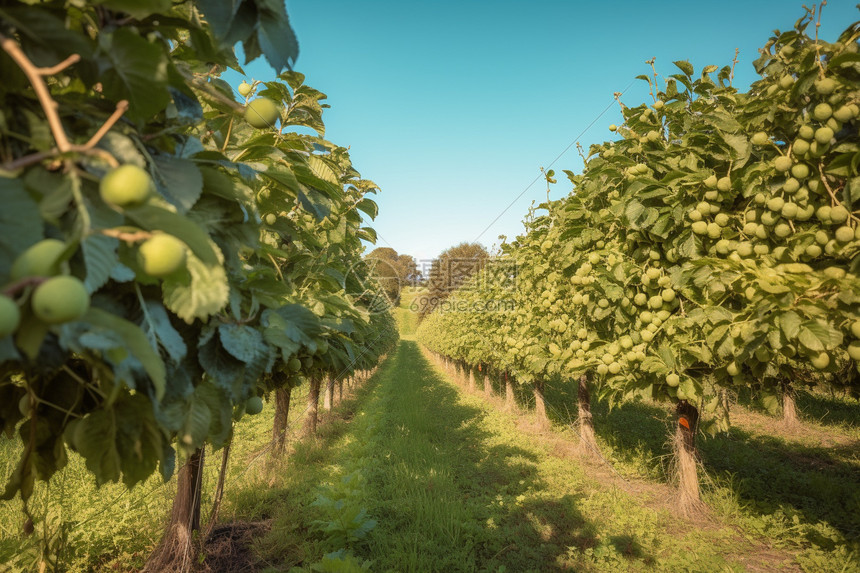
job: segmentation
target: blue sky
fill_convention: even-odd
[[[756,79],[751,63],[774,29],[788,30],[803,13],[802,1],[780,0],[681,2],[508,0],[408,1],[287,0],[287,8],[301,47],[295,70],[306,74],[306,83],[326,93],[331,107],[324,116],[329,140],[350,148],[351,158],[363,176],[379,184],[380,215],[372,225],[379,233],[379,245],[428,260],[451,245],[476,239],[491,248],[500,234],[515,237],[532,201],[538,203],[546,198],[546,184],[539,180],[499,218],[504,209],[613,101],[612,92],[624,90],[638,74],[649,73],[645,61],[655,56],[658,74],[676,73],[672,61],[686,58],[699,70],[707,64],[729,65],[737,47],[740,51],[734,85],[744,87]],[[832,41],[850,24],[860,18],[855,0],[830,0],[824,10],[820,37]],[[607,126],[622,120],[616,104],[579,138],[584,147],[611,137]],[[637,105],[649,97],[644,82],[636,80],[621,99],[628,105]],[[244,68],[250,78],[270,80],[275,74],[261,58]],[[573,146],[552,168],[579,170],[583,164]],[[571,191],[563,175],[549,194],[555,199]],[[225,78],[238,85],[238,75],[229,73]]]

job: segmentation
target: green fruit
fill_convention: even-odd
[[[107,173],[100,181],[99,189],[101,198],[107,203],[119,207],[133,207],[143,204],[153,191],[153,183],[151,177],[144,169],[132,164],[125,164]]]
[[[860,361],[860,341],[855,340],[848,345],[847,351],[850,358],[855,361]]]
[[[253,396],[247,400],[245,404],[245,412],[251,415],[256,415],[260,413],[263,408],[263,400],[258,396]]]
[[[795,48],[789,45],[785,45],[787,46],[783,46],[780,50],[779,53],[782,57],[787,59],[791,57],[794,53],[795,52]]]
[[[780,223],[774,227],[774,233],[777,237],[781,238],[785,238],[791,234],[791,229],[789,225],[785,223]]]
[[[183,242],[171,235],[164,233],[157,233],[140,245],[138,252],[138,262],[143,271],[150,276],[158,278],[168,276],[184,266],[186,259],[186,247]]]
[[[615,124],[611,124],[609,127],[609,129],[612,133],[613,132],[617,131],[617,127]]]
[[[598,374],[598,375],[603,376],[607,374],[609,369],[607,365],[602,363],[596,367],[596,370]]]
[[[827,205],[823,205],[816,210],[816,217],[823,222],[827,223],[831,223],[831,215],[832,211],[831,207]]]
[[[666,376],[666,383],[671,387],[678,387],[680,383],[680,376],[676,373],[672,372]]]
[[[293,357],[288,363],[289,370],[295,373],[300,371],[302,367],[302,363],[300,359]]]
[[[20,311],[14,300],[4,295],[0,295],[0,340],[16,331],[20,323]]]
[[[55,239],[45,239],[31,246],[15,259],[10,272],[11,281],[17,281],[29,277],[50,277],[59,273],[54,264],[66,248],[66,243]]]
[[[265,221],[267,225],[274,225],[277,221],[277,216],[273,213],[267,213],[265,217]]]
[[[762,225],[768,227],[772,227],[779,220],[779,216],[773,211],[766,211],[761,214],[761,219]],[[762,235],[761,232],[767,233],[767,229],[762,229],[760,226],[756,232],[760,239],[764,239],[768,234]],[[780,208],[780,213],[782,210]]]
[[[829,240],[829,237],[826,232],[820,230],[815,233],[814,237],[817,244],[824,246]]]
[[[717,239],[721,236],[722,230],[721,226],[715,222],[707,223],[707,234],[709,238],[713,239]]]
[[[721,177],[717,182],[716,186],[717,190],[724,193],[730,191],[732,186],[732,182],[730,177]]]
[[[737,363],[733,362],[732,362],[727,365],[726,369],[727,373],[731,376],[736,376],[740,374],[740,369]]]
[[[615,375],[619,374],[621,370],[621,364],[617,362],[613,362],[608,365],[608,370],[610,374]]]
[[[706,216],[710,214],[710,204],[706,202],[699,202],[696,207],[696,211],[697,211],[704,216]]]
[[[644,293],[637,293],[635,296],[633,301],[635,305],[640,306],[642,306],[646,304],[647,300],[647,295]]]
[[[76,320],[85,314],[89,307],[90,297],[82,281],[72,276],[60,276],[48,279],[37,287],[31,298],[32,309],[37,318],[48,324],[57,324]]]
[[[788,171],[792,165],[792,159],[787,156],[779,156],[774,159],[773,164],[776,170],[782,172]]]
[[[833,116],[825,122],[825,126],[833,130],[834,133],[838,133],[842,128],[842,123],[836,120]]]
[[[705,187],[711,189],[715,189],[717,186],[718,180],[716,176],[712,174],[703,181],[703,183]]]
[[[702,213],[699,211],[694,209],[689,212],[688,215],[691,220],[695,222],[703,220],[702,219]]]
[[[799,181],[793,177],[787,179],[783,186],[783,190],[785,193],[790,195],[795,193],[799,190],[801,186]]]
[[[852,334],[856,339],[860,339],[860,320],[856,320],[851,324],[850,329],[850,330]]]
[[[794,177],[798,179],[804,179],[808,177],[810,173],[810,170],[807,164],[803,163],[797,163],[791,167],[791,172]]]
[[[649,298],[648,304],[651,309],[658,310],[662,307],[664,302],[662,296],[658,295],[655,295]]]
[[[280,107],[272,100],[265,98],[257,98],[247,104],[244,116],[245,120],[253,127],[258,129],[262,129],[274,127],[276,121],[280,116]]]
[[[812,114],[813,118],[817,120],[822,122],[828,120],[832,115],[833,111],[830,105],[826,103],[818,103],[813,109]]]
[[[700,220],[693,223],[692,226],[692,230],[695,234],[702,235],[707,234],[708,223]]]
[[[676,292],[670,288],[666,288],[661,293],[661,297],[663,301],[668,302],[673,302],[676,298]]]
[[[822,370],[828,367],[830,363],[830,355],[826,352],[821,352],[816,355],[810,357],[810,362],[812,366],[819,370]]]
[[[779,79],[779,86],[783,89],[787,89],[793,85],[795,80],[793,76],[787,74],[783,76]]]
[[[809,142],[804,139],[796,139],[792,147],[792,150],[796,157],[800,157],[806,154],[809,150],[810,146]],[[814,131],[810,134],[810,138],[814,136]]]
[[[816,90],[818,94],[825,95],[829,95],[834,92],[837,87],[837,82],[831,78],[825,78],[814,81],[814,85]]]
[[[754,202],[758,205],[762,205],[766,202],[767,198],[765,194],[764,194],[760,192],[755,194],[753,198]]]
[[[846,225],[841,227],[837,228],[834,235],[836,240],[840,243],[847,243],[851,242],[854,238],[854,229]]]
[[[822,145],[826,144],[830,142],[834,135],[834,130],[829,127],[825,126],[817,129],[814,136],[816,142]]]
[[[806,247],[805,252],[806,255],[813,258],[816,258],[821,255],[822,251],[821,247],[813,244]]]
[[[19,400],[18,405],[19,412],[26,418],[30,417],[31,403],[30,394],[24,394]]]
[[[251,92],[253,88],[252,85],[247,83],[248,82],[242,81],[238,87],[237,90],[242,97],[248,96]]]
[[[770,211],[775,212],[781,211],[785,203],[784,199],[780,197],[774,197],[767,201],[767,206]]]
[[[805,140],[811,140],[814,135],[814,128],[809,125],[802,125],[798,131],[798,135]]]
[[[761,131],[757,132],[752,136],[751,141],[754,145],[762,146],[767,144],[770,141],[767,133]]]
[[[753,251],[753,247],[751,243],[747,241],[743,241],[738,244],[736,251],[740,257],[748,257],[752,255]]]
[[[704,199],[708,201],[714,201],[718,200],[719,196],[719,192],[715,189],[707,191],[704,194]]]
[[[839,267],[834,266],[830,266],[823,269],[823,273],[827,278],[835,280],[840,280],[844,278],[846,274],[845,270]]]
[[[721,227],[725,227],[729,224],[730,220],[729,216],[724,213],[720,213],[715,216],[714,222]]]
[[[830,210],[830,220],[835,224],[839,224],[843,223],[848,220],[849,213],[847,209],[842,205],[837,205]]]
[[[783,205],[781,212],[782,216],[787,219],[792,220],[796,217],[799,209],[796,203],[788,202]]]
[[[832,117],[838,121],[844,123],[854,118],[853,110],[849,106],[841,106],[834,111]]]
[[[658,100],[653,104],[653,108],[658,111],[662,109],[664,105],[664,103],[662,100]]]

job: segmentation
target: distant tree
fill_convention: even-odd
[[[419,303],[419,312],[422,319],[436,308],[455,290],[473,275],[482,269],[489,257],[488,251],[480,243],[467,243],[463,242],[442,252],[432,263],[427,279],[428,293]]]
[[[391,247],[379,247],[367,254],[365,259],[388,297],[394,305],[398,304],[402,287],[415,283],[420,276],[416,260],[412,256],[398,253]]]

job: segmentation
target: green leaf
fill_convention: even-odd
[[[144,305],[143,322],[141,328],[148,337],[153,348],[159,348],[165,352],[174,363],[180,363],[185,357],[187,353],[187,347],[185,341],[171,323],[166,310],[160,301],[146,300]]]
[[[103,94],[112,101],[128,100],[129,108],[125,115],[136,121],[143,121],[166,108],[170,100],[170,94],[167,88],[167,59],[161,46],[155,43],[151,43],[127,28],[121,28],[111,33],[101,33],[98,38],[103,57],[101,61],[110,63],[100,69],[99,79],[102,84]]]
[[[126,348],[142,365],[153,384],[157,400],[161,400],[164,395],[166,383],[166,375],[164,363],[159,356],[142,330],[136,325],[118,316],[92,306],[81,320],[90,324],[107,329],[121,338]]]
[[[258,0],[261,7],[268,8],[260,11],[257,37],[260,48],[271,66],[278,72],[286,68],[291,69],[299,54],[299,45],[285,9],[283,0]]]
[[[262,334],[256,329],[250,326],[234,324],[222,324],[218,329],[221,342],[226,350],[234,357],[243,362],[252,362],[260,356],[261,350],[265,351],[265,344]]]
[[[803,345],[810,350],[815,351],[820,351],[824,350],[824,346],[817,336],[808,328],[804,326],[800,328],[797,339]]]
[[[378,206],[372,199],[364,198],[356,204],[356,208],[364,212],[373,219],[377,218],[378,212]]]
[[[178,273],[165,278],[163,282],[163,293],[165,306],[190,325],[196,319],[204,320],[223,309],[227,304],[229,296],[229,286],[225,269],[220,264],[210,265],[205,264],[193,254],[189,254],[186,261],[187,273]]]
[[[800,316],[793,311],[786,311],[780,315],[779,320],[780,326],[785,336],[788,340],[794,340],[798,335],[800,330],[801,320]]]
[[[0,211],[0,227],[3,231],[0,235],[0,283],[8,283],[9,273],[14,259],[27,248],[43,239],[43,224],[37,204],[33,201],[25,190],[23,182],[19,179],[11,179],[0,177],[0,194],[3,199],[3,207]]]
[[[781,412],[781,408],[778,396],[774,393],[764,393],[760,398],[760,402],[763,408],[771,415],[778,416]]]
[[[141,20],[153,14],[164,13],[168,12],[172,5],[171,0],[101,0],[99,3],[103,6],[113,11],[124,12],[139,20]]]
[[[85,460],[87,468],[95,475],[97,484],[100,485],[110,481],[118,481],[121,471],[121,462],[116,440],[117,436],[116,418],[112,410],[99,409],[90,413],[79,421],[80,428],[75,430],[76,440],[76,447]]]
[[[183,216],[154,205],[145,205],[140,207],[125,210],[126,215],[143,228],[147,230],[160,230],[172,235],[184,242],[201,262],[208,265],[217,265],[221,260],[213,247],[208,234],[197,224]]]
[[[675,66],[677,66],[686,76],[690,76],[694,73],[694,69],[693,65],[689,62],[685,60],[682,60],[673,62]]]
[[[159,192],[183,214],[192,208],[199,198],[203,189],[203,176],[195,163],[189,160],[171,156],[162,155],[154,157],[152,166],[154,174],[154,181]]]

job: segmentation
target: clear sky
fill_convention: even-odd
[[[613,100],[613,92],[625,90],[637,74],[650,73],[645,61],[655,56],[659,75],[677,73],[672,61],[689,59],[699,73],[703,65],[729,65],[737,47],[740,51],[734,84],[743,88],[756,79],[752,62],[774,29],[788,30],[804,12],[800,0],[664,1],[441,0],[425,1],[287,0],[287,8],[301,47],[295,70],[306,74],[306,83],[326,93],[331,107],[324,115],[329,140],[348,147],[356,169],[380,186],[380,214],[372,226],[379,232],[378,246],[387,246],[420,259],[430,259],[449,246],[476,239],[491,248],[501,234],[514,238],[531,203],[546,199],[546,183],[538,181],[500,217],[505,208],[578,136],[584,148],[612,136],[606,126],[622,121],[616,104],[583,133]],[[854,0],[829,0],[823,11],[821,38],[830,41],[860,16]],[[573,146],[552,166],[560,176],[550,195],[555,199],[571,191],[561,169],[581,170],[582,162]],[[628,105],[637,105],[648,98],[647,85],[637,79],[621,99]],[[249,77],[270,80],[275,73],[260,59],[244,68]],[[239,76],[229,73],[225,78],[237,85]]]

